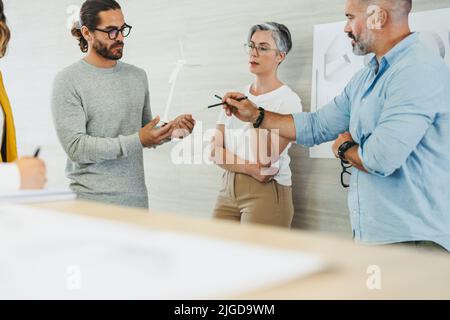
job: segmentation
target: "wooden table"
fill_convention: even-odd
[[[179,232],[218,238],[238,240],[249,243],[320,255],[331,265],[327,271],[307,278],[294,280],[279,286],[267,288],[237,296],[224,298],[249,299],[450,299],[450,254],[420,253],[406,248],[386,247],[373,247],[357,245],[347,239],[336,238],[323,234],[297,230],[291,231],[279,228],[251,225],[240,225],[235,223],[167,214],[153,213],[142,210],[125,208],[90,202],[72,201],[64,202],[32,205],[36,208],[52,209],[74,214],[114,220],[156,229]],[[367,281],[370,276],[367,272],[370,266],[376,266],[381,272],[381,290],[368,290]]]

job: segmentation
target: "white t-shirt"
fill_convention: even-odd
[[[20,173],[16,164],[0,163],[0,192],[10,191],[14,190],[18,190],[20,187]],[[3,141],[4,127],[5,123],[4,122],[4,115],[3,110],[0,106],[0,150]]]
[[[228,117],[223,109],[216,124],[225,126],[225,148],[233,153],[240,158],[249,161],[256,162],[256,157],[250,144],[250,133],[253,128],[252,124],[243,122],[234,116]],[[251,85],[244,90],[244,94],[254,103],[259,107],[263,107],[266,110],[283,114],[288,114],[297,113],[302,111],[302,106],[300,97],[286,85],[283,86],[271,92],[257,96],[253,96],[250,92]],[[289,166],[290,162],[290,158],[288,151],[291,146],[291,142],[281,154],[279,160],[271,166],[279,168],[279,172],[274,178],[280,185],[288,186],[292,186],[292,174]]]

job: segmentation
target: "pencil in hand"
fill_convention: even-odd
[[[227,104],[225,103],[227,102],[222,102],[220,103],[208,106],[208,110],[210,108],[213,108],[219,106]],[[235,100],[239,102],[247,99],[249,98],[246,96],[244,97],[242,97]],[[215,96],[216,98],[223,99],[220,96],[216,95]]]

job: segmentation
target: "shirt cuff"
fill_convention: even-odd
[[[296,113],[292,114],[294,121],[296,132],[296,144],[303,145],[309,147],[315,146],[312,127],[310,113],[300,112],[302,113]]]
[[[358,155],[361,160],[361,163],[364,169],[369,173],[376,176],[381,177],[387,177],[388,175],[388,174],[380,172],[379,172],[368,167],[367,164],[365,164],[363,152],[363,146],[361,145],[359,145],[358,150]]]
[[[21,180],[20,173],[19,169],[16,164],[12,163],[1,163],[0,166],[0,174],[1,178],[0,183],[0,192],[16,191],[20,189]]]

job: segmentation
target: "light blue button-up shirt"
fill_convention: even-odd
[[[433,241],[450,250],[450,72],[444,61],[427,49],[419,40],[417,34],[412,34],[397,45],[378,62],[376,58],[354,76],[339,96],[315,113],[302,113],[293,115],[297,133],[297,143],[308,147],[337,139],[338,134],[348,131],[359,145],[359,155],[368,174],[353,168],[348,198],[351,222],[355,239],[359,242],[370,244],[383,244],[399,242],[425,240]]]

